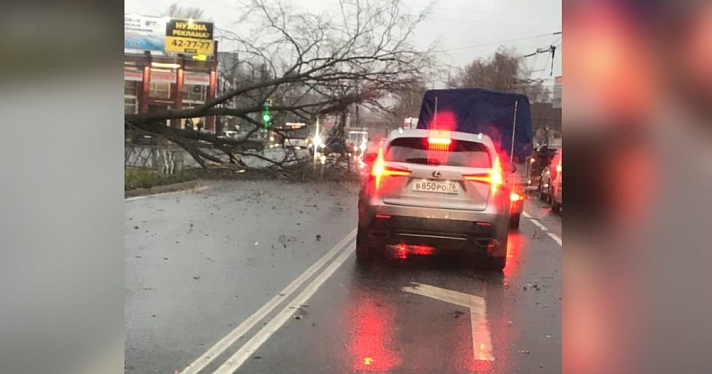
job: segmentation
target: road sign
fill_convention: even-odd
[[[171,19],[166,24],[165,51],[187,54],[205,55],[208,56],[213,54],[213,22],[206,22],[189,20]]]

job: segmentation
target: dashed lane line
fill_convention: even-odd
[[[550,231],[542,224],[537,220],[533,219],[530,219],[530,221],[542,230],[546,232]]]
[[[562,246],[562,239],[554,233],[550,232],[548,228],[541,223],[526,212],[522,212],[522,215],[527,218],[535,225],[545,232],[560,246]]]

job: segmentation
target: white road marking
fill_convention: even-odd
[[[492,351],[491,334],[488,326],[486,312],[486,302],[484,298],[477,296],[417,283],[413,283],[415,286],[403,287],[403,291],[428,297],[453,304],[459,305],[470,309],[474,356],[475,360],[488,361],[495,361]]]
[[[357,229],[354,229],[325,255],[316,262],[278,294],[242,323],[182,371],[181,374],[195,374],[199,372],[230,346],[269,314],[272,310],[289,297],[305,282],[315,274],[322,266],[333,258],[356,234]]]
[[[558,237],[558,236],[553,233],[549,232],[548,235],[561,246],[562,246],[562,239]]]
[[[523,211],[522,214],[525,218],[532,218],[532,216],[525,211]]]
[[[542,230],[546,232],[550,231],[542,224],[537,220],[533,219],[531,219],[529,220]]]
[[[244,362],[282,326],[290,319],[293,314],[295,309],[306,303],[308,300],[317,290],[346,260],[352,253],[355,246],[351,245],[346,248],[336,260],[335,260],[318,276],[289,304],[265,326],[213,373],[216,374],[231,374],[238,370]]]
[[[209,188],[211,186],[203,186],[192,189],[189,189],[173,191],[166,192],[141,196],[133,197],[124,199],[125,202],[130,201],[156,196],[164,195],[169,194],[180,192],[188,191],[197,192],[205,190]]]

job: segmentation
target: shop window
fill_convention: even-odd
[[[125,113],[138,113],[138,101],[136,97],[132,96],[125,95],[124,102]]]
[[[183,101],[186,102],[205,103],[207,96],[207,92],[208,86],[198,85],[184,85]]]
[[[125,89],[124,94],[127,96],[138,96],[138,83],[140,82],[135,81],[131,81],[125,80]]]
[[[138,113],[138,102],[137,98],[138,94],[138,81],[125,81],[124,101],[125,113]]]
[[[172,83],[166,82],[151,82],[149,90],[149,96],[153,98],[166,99],[170,99],[171,95],[171,91]]]

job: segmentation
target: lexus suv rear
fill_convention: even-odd
[[[359,200],[359,219],[357,241],[357,259],[365,263],[389,250],[405,254],[412,252],[420,254],[452,251],[473,252],[486,255],[489,267],[499,270],[505,268],[510,204],[510,192],[504,182],[497,152],[491,140],[486,135],[434,130],[404,130],[393,132],[382,144],[370,173],[362,184]]]

